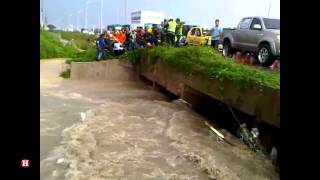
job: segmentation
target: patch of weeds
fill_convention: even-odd
[[[60,77],[67,79],[69,79],[71,74],[71,69],[69,68],[65,70],[60,73]]]

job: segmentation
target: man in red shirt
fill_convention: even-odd
[[[140,46],[144,46],[144,37],[143,39],[144,34],[142,28],[143,27],[138,27],[136,33],[136,42],[140,48]]]

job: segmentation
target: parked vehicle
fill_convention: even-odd
[[[185,25],[184,23],[183,28],[183,36],[185,36],[186,37],[189,31],[192,27],[198,27],[195,25]]]
[[[246,52],[250,52],[256,54],[261,65],[265,66],[269,66],[273,63],[275,59],[280,59],[280,19],[274,19],[259,17],[244,17],[239,23],[236,29],[223,29],[223,34],[222,38],[223,44],[223,55],[228,56],[232,55],[236,51]]]
[[[124,29],[124,25],[116,24],[112,25],[108,25],[107,28],[108,30],[113,32],[121,30],[123,27]]]
[[[189,31],[187,35],[186,42],[187,44],[194,45],[206,45],[210,46],[211,44],[211,37],[210,32],[211,30],[209,29],[197,26],[198,27],[192,27]]]

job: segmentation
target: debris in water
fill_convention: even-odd
[[[274,147],[273,146],[270,154],[270,158],[271,158],[273,164],[276,164],[277,158],[277,149]]]
[[[216,134],[223,140],[227,143],[232,146],[234,146],[234,144],[233,144],[227,140],[225,138],[223,134],[222,134],[214,128],[206,121],[205,122],[206,127],[207,126]]]
[[[224,138],[224,135],[219,132],[215,129],[206,121],[205,122],[206,126],[208,126],[212,131],[216,133],[219,137]]]
[[[86,115],[85,113],[81,112],[80,111],[81,120],[84,121],[85,121]]]
[[[252,127],[251,132],[254,138],[258,138],[259,134],[258,128],[253,128]]]
[[[182,99],[179,99],[177,100],[185,104],[190,108],[192,108],[192,105],[186,101]]]
[[[57,170],[54,170],[52,174],[53,177],[58,177],[59,174],[58,174]]]
[[[254,151],[258,154],[260,154],[260,155],[264,153],[264,151],[258,140],[253,133],[249,131],[246,125],[247,124],[241,124],[239,128],[237,133],[240,138],[250,149]]]
[[[56,163],[59,164],[63,163],[64,162],[64,158],[59,158]]]
[[[75,99],[78,98],[82,98],[82,95],[78,93],[69,93],[69,95],[70,97]]]

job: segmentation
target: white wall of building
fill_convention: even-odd
[[[165,14],[161,12],[149,11],[139,11],[131,13],[131,27],[134,28],[138,26],[143,26],[146,24],[161,24],[161,23],[164,19],[165,18]]]

